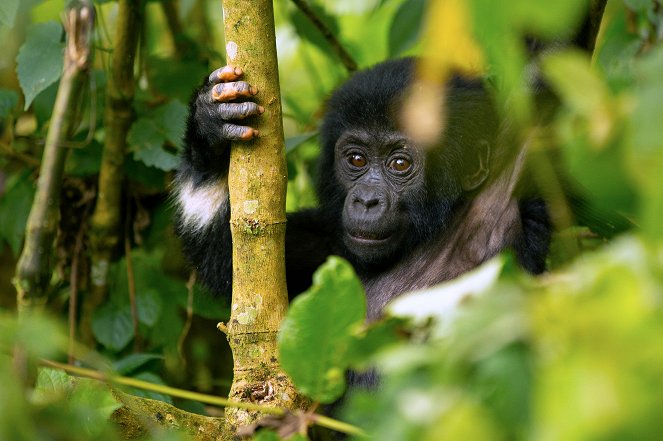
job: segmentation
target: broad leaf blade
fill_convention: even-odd
[[[354,328],[365,320],[366,309],[364,290],[353,269],[347,262],[337,257],[330,257],[326,263],[315,272],[313,286],[305,293],[296,298],[293,302],[279,334],[279,346],[282,367],[290,376],[299,390],[316,401],[327,403],[335,400],[343,393],[345,385],[344,372],[348,365],[347,353],[353,337],[352,332]]]
[[[32,26],[28,29],[26,40],[19,51],[17,58],[17,71],[19,82],[25,96],[25,109],[27,110],[36,96],[60,78],[63,68],[63,51],[64,45],[59,41],[62,34],[61,24],[51,21]]]

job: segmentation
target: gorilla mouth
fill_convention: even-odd
[[[387,241],[391,238],[391,234],[380,233],[364,231],[353,231],[348,233],[351,238],[357,242],[365,244],[376,244],[383,243]]]

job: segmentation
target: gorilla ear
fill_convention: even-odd
[[[489,174],[490,146],[486,140],[480,140],[477,150],[478,154],[478,168],[474,173],[466,175],[461,179],[461,185],[464,191],[471,191],[477,188],[485,181]]]

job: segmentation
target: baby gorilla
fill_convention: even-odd
[[[523,194],[521,178],[524,156],[522,149],[507,148],[490,95],[478,79],[453,78],[447,86],[443,135],[437,145],[423,149],[408,138],[398,125],[399,111],[413,78],[414,59],[403,59],[386,62],[354,75],[331,95],[320,131],[321,150],[317,186],[320,207],[288,214],[286,234],[286,265],[288,289],[291,297],[309,287],[314,270],[334,253],[351,261],[366,290],[369,319],[378,318],[386,302],[399,294],[448,280],[471,269],[508,247],[512,248],[522,266],[533,274],[543,271],[552,228],[544,203],[538,198]],[[191,100],[183,158],[176,177],[175,196],[178,207],[177,231],[183,240],[185,251],[202,281],[215,292],[229,295],[231,287],[232,258],[227,181],[230,141],[250,141],[260,134],[242,119],[258,117],[265,110],[250,99],[260,91],[242,80],[242,70],[228,65],[213,72]]]

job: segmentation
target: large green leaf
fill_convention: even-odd
[[[61,42],[62,26],[54,21],[50,21],[34,25],[28,28],[26,41],[20,49],[17,58],[17,71],[19,82],[25,96],[25,109],[27,109],[37,95],[59,79],[62,73],[63,65],[63,50],[64,46]]]
[[[332,256],[315,274],[313,286],[305,293],[297,297],[293,302],[279,334],[279,344],[281,364],[301,392],[317,401],[327,403],[335,400],[343,393],[345,385],[344,372],[348,365],[347,354],[351,342],[353,329],[365,320],[366,309],[364,290],[351,265],[340,258]]]
[[[73,383],[72,378],[63,371],[50,368],[40,368],[38,372],[37,378],[34,390],[31,398],[34,403],[43,404],[63,398],[73,387]]]
[[[132,125],[127,139],[136,160],[142,162],[146,165],[166,171],[174,170],[179,162],[176,154],[163,148],[167,141],[178,149],[182,149],[182,139],[184,134],[187,109],[181,102],[174,100],[140,118]]]
[[[91,438],[103,434],[107,429],[107,424],[113,412],[122,406],[113,396],[109,387],[101,382],[94,380],[82,378],[76,379],[76,387],[67,399],[67,403],[79,417],[78,421],[83,432]]]
[[[134,336],[133,324],[130,309],[127,307],[118,307],[112,303],[108,303],[95,312],[92,323],[92,329],[96,339],[106,347],[114,351],[118,352],[124,348],[131,340]]]

